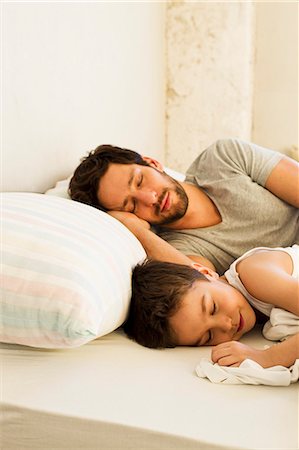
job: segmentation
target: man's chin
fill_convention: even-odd
[[[185,210],[184,212],[178,213],[175,214],[170,217],[162,217],[156,221],[151,223],[153,224],[151,225],[157,225],[163,227],[167,227],[168,225],[172,225],[179,220],[183,218],[186,212]]]

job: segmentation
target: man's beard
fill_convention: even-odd
[[[159,201],[155,212],[159,219],[151,222],[153,225],[157,225],[164,226],[172,223],[182,218],[185,214],[187,210],[189,201],[187,195],[185,191],[178,181],[170,177],[166,174],[163,174],[171,181],[171,185],[163,191],[159,198]],[[160,212],[161,204],[164,197],[167,192],[175,192],[178,200],[174,212],[166,217],[163,217]]]

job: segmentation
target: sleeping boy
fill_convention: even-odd
[[[128,336],[142,345],[152,348],[174,347],[178,345],[193,346],[213,345],[211,357],[213,362],[223,366],[238,366],[247,358],[254,360],[264,368],[279,365],[290,367],[299,356],[299,335],[298,331],[299,309],[299,288],[298,284],[299,262],[299,245],[287,248],[268,248],[260,247],[249,251],[235,261],[221,278],[211,269],[195,263],[186,265],[150,260],[139,265],[134,269],[132,279],[132,298],[128,318],[124,325],[124,329]],[[295,326],[289,327],[282,323],[284,336],[278,336],[277,340],[286,339],[264,350],[252,348],[237,341],[254,327],[258,316],[266,320],[274,313],[295,321]]]

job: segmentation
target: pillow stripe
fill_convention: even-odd
[[[4,342],[50,348],[75,347],[113,331],[125,320],[131,293],[131,272],[134,265],[145,257],[145,252],[135,236],[120,223],[109,215],[89,206],[65,199],[40,194],[20,193],[5,193],[0,195],[3,221],[3,244],[1,250],[2,268],[1,297],[0,338]]]
[[[20,257],[18,259],[16,253],[8,253],[4,252],[3,260],[6,267],[6,273],[14,277],[14,285],[8,289],[17,291],[19,288],[15,286],[20,284],[17,280],[22,281],[25,274],[28,281],[28,283],[31,278],[40,279],[44,288],[44,277],[46,274],[49,284],[55,284],[58,290],[60,284],[64,286],[70,285],[91,296],[96,298],[97,294],[95,287],[81,272],[80,267],[69,268],[65,265],[58,263],[47,263],[37,258],[33,258],[29,256],[26,259],[26,269],[24,269],[25,260]],[[8,288],[9,278],[5,283],[6,287]],[[22,275],[19,279],[20,268],[22,271]],[[76,274],[76,278],[74,281],[74,271]]]
[[[14,329],[10,330],[8,327],[6,337],[2,342],[7,343],[16,343],[28,346],[43,348],[63,348],[74,347],[74,342],[76,342],[76,347],[84,344],[97,337],[96,335],[88,331],[82,332],[82,335],[75,335],[70,337],[62,336],[60,332],[53,332],[45,333],[41,336],[38,330],[35,334],[33,330],[28,331],[26,329],[24,333],[15,333]]]

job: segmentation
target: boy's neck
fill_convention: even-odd
[[[219,280],[221,280],[227,283],[228,285],[229,283],[227,279],[226,279],[225,275],[223,275],[219,277]]]

